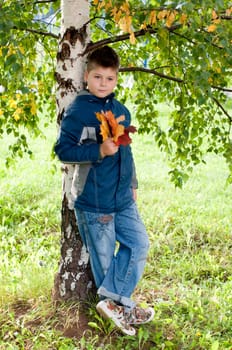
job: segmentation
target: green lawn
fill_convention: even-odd
[[[190,179],[182,190],[174,188],[169,179],[167,161],[157,148],[151,135],[133,135],[133,145],[139,181],[138,205],[150,237],[150,252],[144,277],[140,282],[134,297],[142,303],[148,302],[154,306],[156,313],[153,321],[139,329],[136,336],[131,338],[123,336],[114,329],[111,324],[102,320],[97,314],[92,303],[87,318],[92,322],[88,330],[81,335],[67,333],[78,317],[78,304],[53,305],[51,295],[54,275],[58,268],[59,254],[61,187],[61,176],[58,162],[50,159],[51,148],[56,136],[55,127],[46,131],[47,139],[31,140],[35,159],[23,158],[8,170],[3,166],[7,151],[6,145],[11,140],[7,137],[1,142],[0,195],[0,249],[1,259],[0,282],[0,349],[50,350],[99,349],[184,349],[189,350],[193,349],[228,350],[232,348],[232,306],[231,209],[232,205],[231,188],[225,186],[228,170],[223,160],[217,156],[208,156],[206,165],[199,165],[194,171]],[[54,172],[54,165],[58,166]]]

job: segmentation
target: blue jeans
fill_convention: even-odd
[[[75,208],[75,212],[81,237],[90,255],[90,263],[95,282],[100,298],[108,297],[120,303],[128,308],[132,308],[136,305],[130,298],[136,286],[142,275],[146,261],[149,245],[148,235],[138,213],[136,204],[134,203],[128,208],[119,212],[114,212],[110,214],[88,212]]]

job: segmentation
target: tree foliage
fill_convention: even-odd
[[[59,29],[56,25],[56,15],[58,20],[59,14],[58,12],[59,8],[58,4],[40,1],[19,1],[5,0],[0,6],[0,29],[1,33],[0,40],[0,83],[1,87],[0,114],[0,133],[14,134],[15,142],[10,145],[10,153],[7,159],[8,164],[14,156],[23,156],[24,152],[31,153],[27,140],[27,130],[33,135],[38,136],[41,132],[40,130],[41,124],[38,116],[43,115],[43,123],[46,125],[49,121],[54,120],[55,112],[54,87],[54,72],[56,61],[57,41]]]
[[[92,42],[83,55],[99,45],[110,44],[117,50],[121,58],[120,84],[118,90],[121,99],[133,101],[134,111],[141,133],[153,133],[155,142],[167,153],[171,168],[170,175],[177,186],[181,186],[183,180],[187,178],[193,166],[204,160],[205,154],[211,152],[224,155],[232,175],[231,106],[229,95],[232,91],[231,85],[232,49],[232,2],[217,0],[191,1],[93,0],[91,4],[91,17],[90,24],[92,36]],[[0,117],[0,131],[12,132],[18,141],[10,147],[14,153],[22,154],[24,148],[27,149],[26,138],[20,128],[27,128],[37,135],[40,123],[38,111],[42,112],[43,123],[49,122],[55,114],[54,87],[53,77],[58,34],[60,1],[15,1],[5,0],[1,6],[0,16],[0,29],[3,34],[1,38],[0,65],[1,84],[6,90],[1,94]],[[171,105],[170,114],[165,118],[160,117],[158,105],[162,102]]]

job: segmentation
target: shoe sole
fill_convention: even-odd
[[[104,301],[102,301],[97,304],[96,308],[99,314],[105,319],[110,319],[121,332],[125,334],[130,336],[134,336],[136,333],[136,332],[135,328],[129,325],[128,324],[129,329],[126,329],[121,323],[118,319],[116,319],[110,315],[108,313],[106,309],[105,311],[105,305]]]

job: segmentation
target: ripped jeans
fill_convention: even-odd
[[[139,216],[136,204],[134,202],[130,207],[118,212],[114,212],[109,214],[88,212],[75,208],[75,212],[81,237],[90,255],[90,263],[95,282],[100,298],[108,297],[120,303],[129,309],[135,307],[135,302],[129,299],[142,275],[146,261],[149,246],[149,242],[145,227]]]

